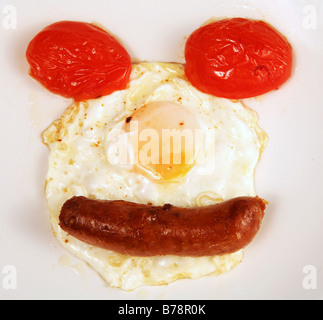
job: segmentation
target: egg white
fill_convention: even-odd
[[[184,207],[203,206],[239,196],[256,196],[254,185],[254,172],[267,140],[266,133],[257,125],[258,115],[238,101],[223,99],[202,93],[191,85],[185,76],[183,65],[167,63],[134,63],[128,88],[101,98],[74,104],[67,109],[60,119],[54,122],[43,134],[43,141],[49,148],[49,163],[45,191],[53,232],[63,246],[88,263],[112,286],[128,290],[144,285],[156,285],[165,284],[181,278],[197,278],[213,273],[220,274],[231,269],[242,260],[242,250],[232,254],[197,258],[172,256],[140,257],[130,257],[89,245],[65,233],[58,225],[60,210],[65,201],[75,195],[80,195],[95,199],[123,200],[156,205],[171,204]],[[121,124],[137,110],[148,103],[157,101],[167,101],[182,105],[195,115],[205,135],[203,161],[197,163],[181,180],[161,184],[143,175],[133,172],[131,165],[119,165],[108,160],[107,153],[109,149],[108,134]]]

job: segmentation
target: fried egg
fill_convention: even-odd
[[[43,140],[49,149],[49,160],[45,191],[53,232],[63,246],[94,268],[110,286],[131,290],[144,285],[161,285],[183,278],[197,278],[211,274],[219,274],[230,270],[242,260],[243,250],[225,255],[193,258],[176,256],[132,257],[89,245],[65,233],[58,225],[60,210],[65,201],[76,195],[95,199],[122,200],[159,206],[168,203],[182,207],[205,206],[240,196],[255,196],[254,177],[255,169],[267,140],[266,133],[259,127],[257,114],[240,102],[215,97],[201,92],[192,86],[185,76],[184,65],[172,63],[142,63],[133,64],[130,81],[127,88],[99,98],[72,104],[43,134]]]

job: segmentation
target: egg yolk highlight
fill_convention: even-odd
[[[149,103],[134,112],[132,116],[126,119],[124,128],[128,133],[137,132],[131,139],[131,143],[134,156],[137,160],[135,165],[134,170],[161,182],[168,180],[175,180],[184,176],[194,165],[197,152],[197,136],[201,134],[201,129],[194,115],[182,105],[164,101]]]

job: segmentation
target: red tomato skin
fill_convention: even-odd
[[[279,88],[284,83],[288,80],[292,73],[293,59],[292,47],[280,33],[264,22],[240,18],[231,18],[217,21],[201,27],[193,32],[186,41],[185,52],[186,65],[185,70],[186,75],[193,85],[203,92],[228,99],[243,99],[257,96]]]
[[[30,75],[45,87],[52,92],[67,98],[72,98],[76,101],[87,100],[110,94],[115,91],[125,89],[129,81],[132,66],[130,57],[128,53],[116,39],[104,30],[98,27],[88,23],[73,21],[60,21],[49,26],[44,29],[33,38],[28,47],[26,53],[26,57],[30,65]]]

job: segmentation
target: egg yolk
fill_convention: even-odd
[[[127,132],[134,133],[138,133],[132,135],[131,142],[133,153],[136,160],[134,170],[161,182],[171,180],[181,179],[194,165],[197,152],[197,136],[200,136],[201,130],[199,125],[194,115],[187,109],[183,106],[175,103],[161,101],[147,104],[134,112],[132,116],[126,119],[124,128]]]

